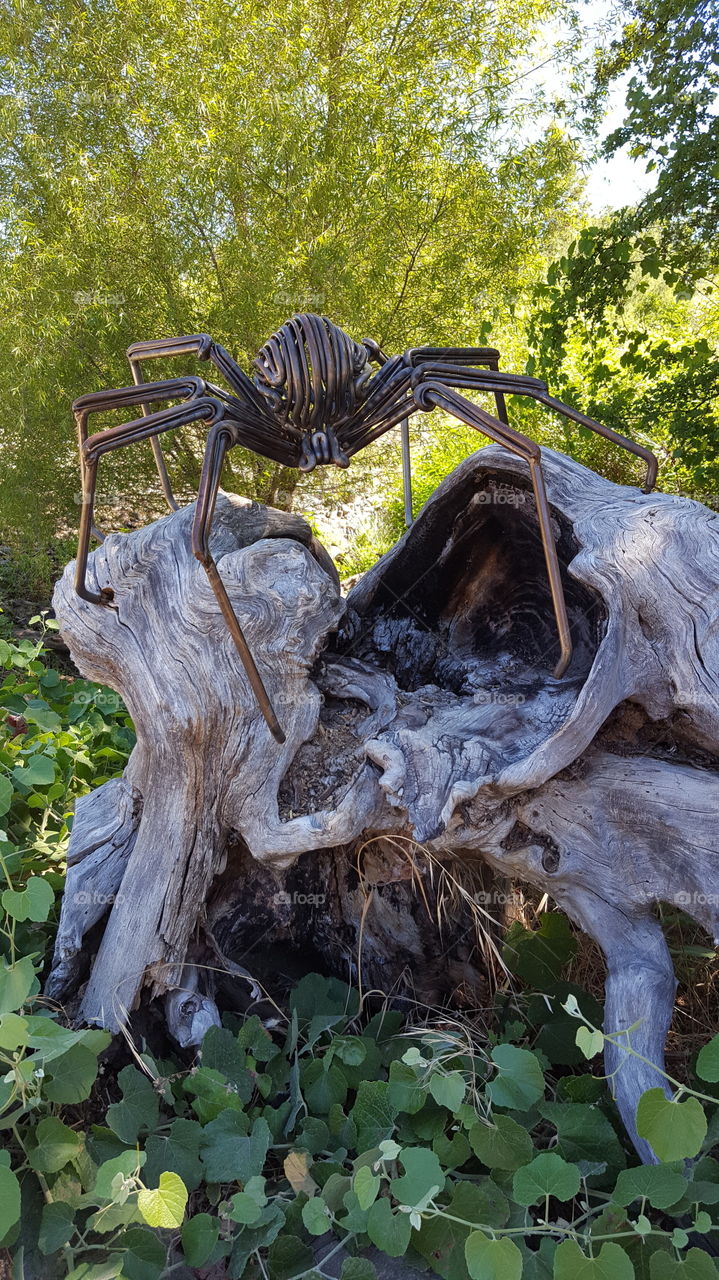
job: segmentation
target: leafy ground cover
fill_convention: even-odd
[[[640,1167],[619,1124],[601,1068],[601,1008],[594,997],[565,978],[578,944],[564,916],[550,911],[532,932],[517,923],[506,937],[505,956],[516,986],[496,996],[492,1034],[480,1034],[468,1019],[440,1010],[418,1023],[379,999],[364,999],[336,978],[306,975],[268,1028],[257,1016],[231,1017],[208,1033],[199,1058],[163,1057],[152,1044],[131,1044],[118,1071],[104,1030],[71,1030],[40,994],[40,979],[52,938],[74,798],[121,770],[133,741],[132,725],[115,694],[51,668],[39,641],[0,641],[0,863],[4,881],[0,904],[0,1243],[22,1280],[161,1280],[165,1277],[247,1280],[373,1280],[387,1258],[402,1258],[447,1280],[632,1280],[709,1280],[719,1274],[712,1252],[719,1244],[719,1035],[694,1055],[686,1077],[643,1095],[637,1123],[660,1163]]]

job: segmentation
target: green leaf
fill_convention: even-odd
[[[201,1053],[203,1066],[218,1072],[230,1082],[243,1102],[249,1102],[255,1090],[254,1078],[246,1066],[246,1054],[238,1039],[228,1030],[220,1027],[212,1026],[206,1033],[203,1039]]]
[[[66,1276],[65,1280],[114,1280],[122,1274],[124,1255],[120,1253],[112,1253],[105,1261],[98,1263],[83,1262]]]
[[[70,1049],[80,1044],[86,1046],[96,1055],[103,1051],[110,1042],[109,1033],[98,1030],[75,1031],[61,1026],[51,1017],[40,1015],[28,1015],[26,1020],[28,1028],[28,1045],[38,1051],[34,1060],[40,1059],[44,1066],[67,1053]]]
[[[152,1227],[177,1228],[181,1226],[188,1197],[187,1189],[177,1174],[169,1172],[161,1173],[158,1189],[142,1189],[138,1195],[138,1208],[144,1220]]]
[[[313,1196],[302,1206],[302,1220],[305,1227],[312,1236],[321,1236],[327,1233],[332,1226],[327,1207],[321,1197]]]
[[[0,1164],[0,1241],[4,1238],[10,1230],[19,1220],[21,1204],[19,1182],[14,1172],[6,1166]]]
[[[603,1050],[604,1042],[604,1036],[602,1032],[598,1030],[591,1030],[588,1026],[582,1025],[577,1029],[576,1036],[576,1043],[586,1058],[590,1059],[594,1057]]]
[[[387,1093],[388,1102],[395,1109],[395,1116],[400,1112],[410,1115],[415,1114],[424,1107],[428,1096],[427,1087],[419,1083],[416,1071],[409,1065],[401,1061],[393,1060],[390,1065],[389,1074],[389,1083]]]
[[[531,1137],[525,1128],[510,1117],[499,1114],[494,1117],[492,1125],[480,1121],[470,1129],[468,1136],[471,1147],[482,1163],[489,1168],[512,1171],[528,1163],[531,1159],[534,1150]]]
[[[390,1257],[399,1257],[406,1253],[410,1240],[412,1228],[408,1214],[393,1211],[387,1197],[382,1197],[374,1202],[369,1211],[366,1230],[373,1244]]]
[[[351,1188],[342,1194],[342,1204],[346,1210],[345,1216],[337,1219],[343,1229],[358,1234],[366,1232],[369,1210],[361,1210],[356,1195]],[[335,1213],[339,1214],[338,1208]]]
[[[503,952],[503,957],[511,972],[526,981],[535,990],[542,990],[559,980],[565,967],[576,953],[578,944],[566,917],[560,912],[543,913],[539,928],[529,932],[518,922],[509,927]]]
[[[59,1057],[53,1060],[49,1069],[49,1077],[45,1081],[43,1086],[45,1095],[50,1101],[66,1104],[74,1104],[84,1101],[89,1097],[98,1073],[98,1054],[86,1043],[77,1043]]]
[[[526,1111],[544,1096],[544,1076],[538,1060],[534,1054],[527,1050],[508,1044],[500,1044],[491,1051],[491,1058],[499,1070],[499,1074],[487,1085],[487,1091],[494,1105],[520,1111]]]
[[[31,876],[23,890],[17,891],[7,888],[0,899],[8,915],[12,915],[14,920],[35,920],[39,925],[46,921],[55,900],[55,894],[48,882],[40,876]]]
[[[461,1223],[473,1223],[500,1228],[509,1220],[510,1206],[497,1185],[488,1177],[479,1183],[459,1182],[454,1185],[447,1209],[449,1218],[437,1217],[424,1220],[413,1238],[413,1245],[436,1273],[451,1280],[466,1280],[466,1266],[464,1254],[464,1243],[471,1229]]]
[[[404,1175],[393,1179],[390,1184],[392,1194],[401,1204],[413,1207],[418,1206],[442,1191],[445,1184],[445,1176],[435,1152],[424,1147],[404,1147],[399,1158],[405,1170]]]
[[[313,1154],[318,1154],[326,1149],[330,1140],[330,1132],[327,1122],[316,1117],[308,1116],[302,1120],[296,1139],[298,1146]]]
[[[308,1061],[302,1069],[301,1082],[305,1100],[312,1113],[318,1115],[328,1115],[333,1105],[344,1103],[348,1090],[347,1080],[340,1067],[333,1063],[328,1064],[319,1057]]]
[[[32,787],[49,785],[55,780],[55,762],[47,756],[42,754],[37,754],[30,757],[26,765],[22,768],[18,767],[13,770],[13,775],[19,782]]]
[[[4,816],[9,811],[14,791],[12,784],[6,776],[0,774],[0,816]]]
[[[60,729],[63,724],[59,715],[46,706],[29,704],[25,712],[25,718],[28,723],[34,724],[40,729],[54,732]]]
[[[689,1185],[686,1178],[679,1172],[664,1165],[644,1165],[620,1171],[612,1197],[614,1203],[626,1208],[635,1200],[646,1199],[656,1209],[667,1209],[679,1201]]]
[[[210,1257],[219,1236],[219,1220],[216,1216],[205,1213],[199,1213],[184,1222],[182,1226],[181,1238],[184,1256],[189,1266],[196,1268],[202,1267]]]
[[[133,1177],[145,1163],[145,1153],[132,1150],[128,1150],[103,1162],[98,1168],[92,1194],[94,1202],[102,1203],[113,1200],[115,1196],[114,1183],[119,1174],[124,1178],[129,1179]]]
[[[649,1269],[651,1280],[717,1280],[718,1271],[715,1261],[702,1249],[692,1248],[680,1259],[666,1253],[657,1251],[650,1256]]]
[[[232,1085],[219,1073],[210,1068],[202,1067],[183,1081],[182,1090],[192,1097],[192,1108],[200,1123],[205,1125],[227,1110],[243,1111],[242,1101]],[[245,1116],[244,1121],[248,1132],[249,1125]]]
[[[360,1066],[366,1059],[373,1042],[357,1036],[336,1036],[333,1040],[334,1051],[347,1066]]]
[[[676,1102],[666,1097],[663,1090],[658,1087],[646,1091],[639,1100],[636,1121],[639,1135],[647,1140],[660,1160],[669,1161],[691,1158],[699,1153],[707,1131],[707,1118],[698,1099],[690,1097],[683,1101]]]
[[[541,1241],[536,1251],[528,1251],[523,1243],[519,1246],[522,1250],[524,1261],[523,1280],[553,1280],[554,1272],[554,1260],[556,1248],[556,1242],[545,1237]]]
[[[361,1257],[349,1257],[344,1260],[340,1275],[340,1280],[378,1280],[377,1271],[374,1265],[369,1259]]]
[[[563,1241],[557,1248],[555,1256],[554,1280],[634,1280],[635,1274],[634,1267],[630,1259],[621,1247],[613,1242],[604,1243],[595,1258],[588,1258],[574,1241]]]
[[[141,1226],[130,1226],[124,1233],[120,1241],[126,1250],[123,1261],[122,1280],[162,1280],[167,1261],[167,1249],[155,1233]]]
[[[362,1081],[359,1087],[354,1105],[349,1115],[357,1127],[357,1149],[361,1152],[374,1148],[383,1140],[391,1137],[394,1130],[397,1110],[390,1097],[390,1085],[383,1081]]]
[[[568,1163],[555,1152],[541,1152],[529,1163],[518,1169],[514,1175],[513,1184],[514,1199],[521,1205],[529,1206],[542,1202],[546,1196],[552,1196],[561,1201],[569,1201],[577,1195],[580,1187],[580,1174],[575,1165]]]
[[[453,1113],[458,1109],[464,1099],[466,1091],[466,1084],[461,1074],[457,1071],[446,1074],[435,1072],[431,1075],[429,1082],[429,1089],[434,1099],[438,1105],[446,1107]]]
[[[230,1209],[226,1212],[230,1220],[246,1225],[251,1225],[257,1222],[262,1214],[262,1207],[250,1196],[243,1192],[238,1192],[230,1200]]]
[[[520,1280],[523,1268],[522,1256],[516,1244],[508,1238],[492,1239],[480,1231],[473,1231],[468,1237],[465,1243],[465,1255],[468,1271],[473,1280]]]
[[[35,1134],[38,1146],[29,1153],[28,1161],[31,1167],[37,1171],[53,1173],[57,1172],[78,1154],[82,1145],[82,1137],[55,1117],[47,1117],[39,1122]]]
[[[369,1164],[359,1168],[353,1178],[352,1186],[361,1209],[368,1210],[375,1201],[381,1184],[380,1176],[373,1173]]]
[[[452,1170],[462,1167],[472,1155],[472,1148],[463,1133],[458,1131],[452,1134],[451,1139],[443,1133],[433,1139],[432,1148],[445,1169]]]
[[[257,1015],[253,1015],[245,1019],[237,1034],[238,1043],[244,1050],[252,1055],[257,1062],[265,1063],[278,1056],[280,1050]]]
[[[132,1065],[128,1065],[121,1070],[118,1076],[118,1081],[122,1094],[122,1101],[110,1105],[107,1110],[107,1124],[124,1143],[131,1145],[135,1143],[141,1130],[153,1130],[159,1121],[159,1098],[147,1076]]]
[[[697,1075],[703,1080],[712,1083],[719,1083],[719,1034],[716,1034],[699,1052],[696,1064]]]
[[[197,1121],[180,1118],[172,1122],[167,1133],[150,1135],[145,1142],[146,1162],[144,1173],[145,1181],[150,1185],[157,1184],[161,1171],[171,1171],[179,1175],[187,1187],[191,1191],[198,1187],[203,1178],[203,1167],[199,1156],[203,1135],[202,1127]]]
[[[244,1190],[234,1195],[229,1202],[230,1206],[226,1214],[231,1220],[247,1225],[251,1225],[255,1223],[261,1218],[263,1210],[267,1203],[267,1197],[265,1193],[265,1177],[257,1176],[249,1179]]]
[[[23,1006],[29,995],[35,978],[32,956],[24,956],[9,966],[4,960],[0,960],[0,1015],[18,1010]]]
[[[38,1240],[39,1249],[44,1255],[48,1255],[63,1247],[71,1238],[75,1229],[74,1219],[75,1209],[71,1204],[60,1201],[47,1203],[43,1206],[40,1224]]]
[[[588,1162],[593,1165],[597,1159],[597,1153],[601,1153],[601,1159],[613,1168],[622,1169],[626,1163],[624,1151],[610,1122],[604,1114],[594,1105],[575,1103],[544,1103],[539,1109],[541,1114],[556,1126],[558,1133],[557,1152],[570,1163]]]
[[[304,976],[295,987],[290,997],[290,1008],[297,1012],[300,1022],[309,1022],[312,1018],[339,1015],[353,1017],[359,1009],[359,997],[357,992],[339,979],[313,973]]]
[[[268,1253],[267,1263],[270,1280],[290,1280],[312,1266],[313,1257],[311,1249],[298,1237],[292,1234],[282,1234],[271,1246]]]
[[[212,1182],[236,1182],[247,1183],[251,1177],[261,1175],[271,1142],[271,1132],[264,1118],[255,1119],[251,1134],[246,1135],[246,1118],[240,1114],[230,1110],[223,1112],[205,1127],[201,1155],[205,1168],[206,1180]]]
[[[12,1051],[27,1045],[28,1039],[28,1022],[26,1018],[14,1013],[6,1013],[0,1019],[0,1048]]]

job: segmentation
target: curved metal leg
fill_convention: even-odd
[[[228,449],[236,442],[235,435],[219,422],[211,429],[207,443],[192,532],[192,552],[203,566],[238,651],[250,684],[264,718],[275,740],[282,744],[287,738],[281,727],[209,547],[209,539],[224,459]]]
[[[650,450],[630,440],[619,433],[549,395],[547,387],[541,380],[522,375],[517,375],[459,366],[443,357],[429,364],[417,366],[413,379],[413,387],[420,386],[426,379],[450,386],[491,392],[515,394],[529,397],[610,441],[643,460],[646,464],[646,473],[643,491],[649,493],[656,482],[658,467],[657,457]]]
[[[87,423],[90,413],[139,403],[142,393],[135,387],[97,393],[80,398],[73,406],[78,426],[83,494],[74,586],[81,597],[93,603],[108,604],[113,597],[109,588],[95,594],[86,587],[86,575],[90,541],[93,529],[93,517],[99,459],[104,454],[126,445],[149,439],[160,433],[199,419],[213,420],[222,415],[225,407],[218,401],[201,393],[205,385],[198,378],[152,384],[157,397],[175,398],[183,394],[188,402],[95,434],[88,438]]]
[[[442,363],[454,366],[475,368],[481,367],[498,373],[500,354],[498,349],[490,347],[457,347],[453,348],[431,347],[420,347],[407,350],[404,357],[413,369],[421,368]],[[505,396],[503,391],[497,389],[494,393],[497,413],[497,417],[503,424],[508,425],[508,419]]]
[[[121,388],[116,390],[107,390],[89,394],[79,398],[73,404],[73,411],[77,422],[81,475],[84,496],[86,487],[85,474],[85,457],[84,446],[88,436],[87,424],[91,413],[142,403],[135,397],[133,388]],[[198,378],[179,378],[151,384],[155,398],[159,400],[180,397],[184,399],[198,397],[204,392],[204,383]],[[159,462],[157,463],[158,453],[164,468],[164,457],[156,438],[152,436],[151,441],[166,499],[168,496]],[[105,536],[91,521],[90,536],[102,542]],[[178,506],[173,499],[174,509]],[[169,480],[165,471],[168,487]]]
[[[240,395],[256,408],[261,408],[261,403],[250,380],[225,349],[213,341],[209,334],[195,334],[181,337],[134,343],[126,350],[135,385],[140,386],[146,385],[143,378],[141,364],[143,360],[191,354],[202,360],[210,360],[223,375],[235,393]],[[164,455],[159,441],[154,437],[150,440],[164,496],[171,510],[178,510],[178,504],[174,496],[168,474]],[[141,409],[145,416],[151,416],[152,410],[151,401],[144,401]]]
[[[508,449],[528,462],[538,517],[539,526],[560,645],[560,657],[554,671],[555,678],[560,678],[566,671],[572,656],[572,644],[557,552],[551,525],[551,517],[541,465],[541,450],[537,444],[496,419],[451,388],[444,387],[441,383],[426,381],[415,389],[415,397],[421,409],[439,407]]]

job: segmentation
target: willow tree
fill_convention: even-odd
[[[567,0],[423,0],[382,0],[370,7],[353,0],[289,0],[262,6],[241,0],[219,6],[206,0],[59,0],[15,2],[0,17],[1,56],[0,380],[5,398],[0,434],[4,480],[0,512],[5,541],[36,539],[76,522],[77,483],[69,403],[79,393],[128,381],[123,349],[135,339],[207,330],[245,360],[296,309],[325,311],[359,337],[370,335],[394,348],[418,341],[469,340],[502,323],[566,232],[577,187],[574,144],[528,86],[534,40]],[[106,467],[105,497],[141,494],[150,472],[144,449]],[[246,456],[232,484],[276,502],[282,478]],[[196,444],[190,437],[173,449],[173,464],[179,484],[196,480]]]

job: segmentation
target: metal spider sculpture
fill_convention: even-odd
[[[573,650],[538,445],[509,426],[505,402],[506,393],[529,397],[646,460],[645,493],[653,487],[658,467],[654,454],[550,396],[545,384],[536,378],[500,372],[497,349],[418,347],[388,358],[372,339],[357,343],[326,317],[299,313],[282,326],[263,347],[254,362],[254,377],[249,377],[223,347],[204,334],[132,344],[127,353],[135,385],[84,395],[73,406],[78,428],[83,485],[83,501],[75,584],[80,597],[104,606],[112,602],[111,588],[94,593],[85,585],[99,458],[124,445],[150,439],[164,493],[171,508],[176,509],[158,436],[171,429],[204,419],[209,429],[192,532],[192,551],[205,568],[269,729],[280,743],[285,738],[209,548],[209,536],[225,454],[238,444],[276,462],[305,471],[330,463],[345,468],[353,455],[401,422],[406,447],[406,423],[412,413],[440,408],[528,461],[560,645],[555,677],[565,673]],[[185,355],[210,362],[228,384],[229,391],[193,375],[145,384],[140,368],[145,359]],[[88,437],[88,419],[95,412],[142,406],[142,416]],[[459,388],[494,394],[496,417],[460,394]],[[181,401],[153,412],[153,402]],[[405,483],[408,476],[408,456],[404,447]]]

